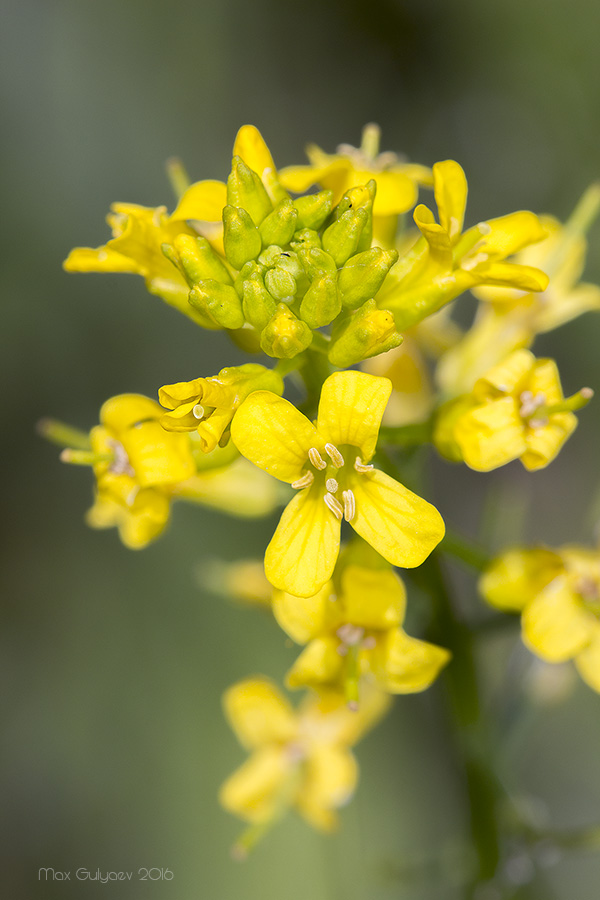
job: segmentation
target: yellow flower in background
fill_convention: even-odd
[[[533,652],[547,662],[558,664],[572,659],[584,682],[600,693],[600,554],[597,550],[576,546],[564,546],[555,551],[544,548],[513,548],[494,560],[480,580],[480,591],[488,603],[504,611],[521,611],[523,640]]]
[[[533,471],[544,467],[555,458],[564,443],[577,426],[577,419],[572,411],[585,405],[594,393],[586,387],[570,398],[564,398],[556,363],[550,359],[536,359],[529,350],[516,350],[476,382],[472,394],[453,400],[440,410],[434,433],[434,441],[443,454],[455,459],[462,458],[467,465],[479,471],[489,471],[518,458],[527,469]],[[457,449],[453,453],[452,442]]]
[[[196,379],[164,386],[159,389],[159,403],[170,411],[161,417],[161,424],[167,431],[197,431],[203,452],[211,452],[223,439],[228,437],[228,430],[235,411],[251,391],[264,389],[280,395],[284,392],[283,380],[278,373],[261,365],[250,363],[237,367],[223,368],[217,376]]]
[[[309,824],[322,831],[330,831],[338,825],[337,810],[349,801],[356,787],[358,767],[350,748],[383,716],[389,704],[386,696],[374,690],[367,694],[359,712],[350,712],[341,695],[330,691],[308,696],[295,710],[272,682],[262,676],[239,682],[227,691],[224,698],[225,713],[240,743],[253,754],[222,786],[219,799],[226,809],[255,826],[271,825],[293,806]],[[242,838],[237,847],[240,855],[249,849],[252,839],[250,832],[247,842]]]
[[[311,165],[289,166],[280,171],[280,183],[286,188],[296,193],[303,193],[314,184],[333,191],[334,206],[350,188],[365,184],[374,178],[377,184],[377,192],[374,203],[374,238],[385,246],[393,246],[398,215],[410,210],[417,201],[419,185],[432,185],[431,170],[425,166],[403,162],[401,158],[392,152],[379,153],[380,130],[377,125],[369,124],[363,130],[361,147],[357,148],[344,144],[339,146],[335,154],[327,154],[315,145],[309,145],[306,151]]]
[[[232,422],[232,439],[239,451],[254,464],[299,491],[286,508],[266,552],[265,572],[276,588],[301,597],[311,597],[331,578],[339,551],[341,523],[345,518],[360,536],[392,564],[407,567],[419,566],[444,536],[444,522],[436,509],[383,472],[376,470],[370,462],[375,451],[381,418],[391,391],[390,380],[354,371],[333,373],[323,384],[316,426],[289,402],[269,392],[259,391],[250,395],[239,408]]]
[[[547,236],[540,219],[531,212],[521,211],[483,222],[463,232],[467,193],[467,184],[464,172],[457,162],[448,160],[433,165],[434,194],[440,221],[436,222],[432,211],[421,203],[414,211],[414,220],[422,236],[391,270],[377,298],[378,305],[393,311],[399,331],[414,325],[468,289],[481,284],[507,286],[527,291],[542,291],[548,286],[548,277],[540,269],[505,261],[524,247]]]
[[[308,644],[287,674],[287,683],[291,688],[333,686],[345,690],[345,697],[355,709],[359,700],[359,681],[363,676],[374,681],[379,689],[392,693],[411,693],[425,690],[434,680],[451,655],[446,650],[424,641],[409,637],[401,627],[405,615],[406,593],[402,580],[380,559],[380,568],[369,568],[352,562],[352,553],[347,564],[313,597],[301,598],[276,590],[273,597],[273,613],[284,631],[299,644]]]

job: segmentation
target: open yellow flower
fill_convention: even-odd
[[[355,707],[358,703],[359,679],[363,676],[374,681],[381,690],[393,693],[410,693],[426,690],[451,656],[445,649],[408,636],[401,627],[405,615],[406,593],[402,582],[389,566],[384,563],[378,568],[369,568],[349,561],[313,598],[301,598],[279,591],[273,593],[273,612],[281,627],[298,643],[307,645],[288,673],[287,682],[290,687],[320,687],[324,685],[343,687],[348,701]]]
[[[572,660],[584,681],[596,691],[600,693],[600,554],[597,550],[576,546],[565,546],[554,551],[546,548],[513,548],[494,560],[480,580],[480,591],[489,604],[504,610],[522,612],[523,640],[533,652],[547,662],[558,663]]]
[[[577,426],[577,419],[572,410],[583,407],[594,393],[586,387],[569,399],[564,398],[556,363],[550,359],[536,359],[530,351],[523,349],[515,351],[476,382],[472,394],[458,398],[441,408],[433,439],[442,453],[456,459],[462,458],[467,465],[478,471],[489,471],[518,458],[528,470],[537,470],[548,465]],[[451,443],[458,449],[453,455]]]
[[[390,380],[354,371],[333,373],[323,384],[316,426],[289,402],[269,392],[259,391],[250,395],[239,408],[232,422],[232,438],[239,451],[253,463],[280,480],[291,484],[298,492],[286,508],[266,552],[265,572],[275,587],[297,596],[311,597],[331,578],[339,550],[341,523],[343,518],[390,563],[404,567],[419,566],[444,536],[444,523],[438,511],[430,504],[369,463],[375,451],[381,418],[391,391]]]
[[[350,747],[381,718],[388,705],[386,696],[372,690],[358,713],[349,711],[342,696],[333,692],[309,695],[296,711],[272,682],[262,677],[240,681],[226,692],[224,702],[226,715],[241,744],[253,754],[222,786],[219,799],[226,809],[254,825],[272,824],[291,807],[296,807],[308,823],[319,830],[330,831],[337,825],[337,809],[347,803],[355,790],[359,769]],[[247,845],[243,837],[237,848],[243,854],[252,840],[249,835]]]
[[[436,222],[432,211],[421,203],[414,211],[414,220],[422,235],[410,250],[391,269],[377,297],[378,306],[393,311],[399,331],[414,325],[468,289],[480,284],[507,286],[526,291],[542,291],[548,286],[548,277],[538,268],[506,262],[507,258],[532,243],[542,240],[547,233],[538,217],[531,212],[521,211],[483,222],[463,232],[467,193],[467,184],[464,172],[456,161],[447,160],[433,165],[434,193],[440,221]]]

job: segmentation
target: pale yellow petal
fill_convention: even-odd
[[[521,457],[521,461],[527,470],[534,471],[546,467],[558,454],[563,445],[578,425],[577,417],[571,412],[564,412],[551,415],[547,424],[537,427],[528,428],[526,434],[526,442],[527,448]]]
[[[353,478],[351,485],[356,501],[356,514],[351,523],[356,532],[370,544],[389,562],[400,567],[411,568],[421,564],[441,540],[445,532],[444,522],[436,508],[381,471],[373,471]]]
[[[272,746],[259,749],[238,769],[230,776],[222,786],[219,793],[219,801],[225,809],[251,823],[267,822],[280,812],[280,798],[290,773],[290,765],[283,748]]]
[[[524,381],[530,377],[535,365],[535,358],[529,350],[523,348],[515,350],[499,363],[489,370],[475,383],[474,394],[479,399],[483,399],[489,396],[494,396],[494,392],[505,394],[519,392],[525,387]]]
[[[207,506],[240,518],[256,518],[266,516],[282,505],[285,500],[281,495],[284,489],[261,471],[243,459],[238,459],[225,468],[204,470],[186,480],[175,485],[172,489],[173,497]],[[219,453],[218,447],[213,453]]]
[[[78,247],[73,249],[63,264],[63,268],[69,272],[119,272],[140,274],[140,267],[135,261],[105,246],[90,248]]]
[[[403,630],[398,628],[389,631],[378,643],[372,654],[372,668],[382,688],[394,693],[411,693],[425,690],[434,681],[442,667],[448,663],[451,654],[446,649],[408,636]]]
[[[311,448],[323,449],[324,442],[311,422],[289,402],[268,391],[258,391],[251,394],[240,406],[233,419],[231,429],[232,440],[242,455],[271,475],[283,481],[290,483],[300,478]]]
[[[307,760],[303,785],[297,801],[298,809],[309,823],[320,830],[329,831],[336,827],[337,821],[335,810],[349,802],[355,789],[358,778],[358,767],[355,759],[351,752],[344,748],[323,744],[315,748]]]
[[[503,611],[520,611],[540,593],[564,568],[563,562],[558,554],[543,547],[528,549],[515,548],[508,550],[493,561],[479,580],[478,587],[485,600],[491,605]]]
[[[392,389],[392,384],[389,379],[355,371],[336,372],[327,378],[323,386],[318,410],[317,429],[324,438],[338,447],[342,445],[351,445],[359,450],[363,462],[367,462],[373,455],[377,442],[380,423]]]
[[[575,663],[576,667],[584,681],[596,692],[600,693],[600,622],[592,631],[593,636],[590,642],[575,658]]]
[[[284,631],[297,643],[303,644],[335,625],[339,618],[339,608],[335,600],[334,588],[332,583],[328,582],[313,597],[301,598],[282,591],[273,592],[272,607],[275,618]]]
[[[282,185],[289,190],[295,193],[305,193],[310,187],[319,183],[321,175],[325,172],[327,167],[317,167],[308,165],[286,167],[280,170],[279,177]]]
[[[592,637],[596,619],[590,611],[586,610],[584,604],[570,589],[566,578],[559,576],[527,605],[523,613],[523,639],[533,652],[549,662],[561,662],[570,659],[581,651],[589,642]]]
[[[446,160],[433,165],[434,194],[438,210],[441,225],[453,241],[460,235],[463,226],[468,190],[466,176],[461,166],[453,160]]]
[[[510,395],[470,410],[460,416],[454,427],[453,435],[466,464],[477,471],[490,471],[520,457],[527,449],[524,426],[514,399]]]
[[[227,192],[225,183],[214,180],[203,180],[193,184],[185,191],[170,218],[172,222],[188,219],[212,222],[219,222],[222,217],[223,208],[227,205]]]
[[[288,504],[265,554],[265,571],[269,580],[276,588],[300,597],[309,597],[317,593],[332,576],[339,550],[341,523],[326,505],[323,499],[323,490],[314,486],[300,491]]]
[[[265,169],[275,170],[275,165],[272,156],[259,130],[254,125],[244,125],[239,130],[234,141],[233,156],[240,156],[248,167],[262,177]]]
[[[312,639],[293,664],[286,677],[286,683],[290,688],[309,687],[318,687],[323,684],[335,683],[340,679],[344,665],[343,657],[338,653],[339,642],[336,638],[329,636]]]
[[[360,705],[357,711],[349,709],[343,692],[338,689],[328,688],[322,689],[318,693],[308,694],[299,707],[301,730],[321,740],[348,746],[352,746],[377,724],[390,708],[391,702],[389,695],[365,680],[360,687]]]
[[[539,217],[530,211],[520,211],[489,220],[485,223],[491,230],[483,237],[483,250],[495,259],[501,260],[516,253],[530,244],[543,240],[548,236],[548,232]]]
[[[520,291],[529,292],[538,292],[543,291],[548,287],[549,278],[542,270],[530,266],[499,262],[490,262],[474,267],[472,272],[477,278],[477,283],[489,285],[497,285],[501,287],[511,287]]]
[[[391,569],[370,569],[350,564],[343,569],[341,580],[341,602],[345,621],[363,628],[385,630],[400,624],[404,617],[406,601],[406,593],[403,583]]]
[[[417,199],[418,191],[414,180],[402,171],[391,171],[371,172],[365,170],[355,173],[359,183],[365,184],[374,177],[377,185],[377,191],[373,206],[374,215],[383,216],[402,214],[413,207]]]
[[[239,682],[228,689],[223,696],[224,711],[231,726],[242,745],[251,748],[272,742],[282,743],[293,739],[297,731],[297,720],[293,709],[287,699],[283,696],[274,683],[263,677],[257,677]]]

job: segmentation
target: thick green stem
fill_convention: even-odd
[[[427,421],[398,426],[381,426],[379,433],[379,443],[388,444],[403,447],[411,447],[421,445],[431,441],[433,423],[431,419]]]
[[[452,556],[479,571],[484,571],[491,562],[491,557],[484,549],[450,529],[447,528],[445,536],[439,547],[441,552]]]

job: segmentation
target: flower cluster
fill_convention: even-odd
[[[451,159],[425,167],[379,151],[379,130],[366,126],[360,149],[343,144],[334,155],[310,146],[308,164],[278,169],[261,135],[252,125],[239,129],[227,180],[189,182],[181,165],[173,168],[179,195],[174,211],[117,203],[107,218],[113,235],[103,247],[73,249],[64,265],[69,272],[124,272],[142,275],[147,288],[206,330],[223,332],[239,347],[263,360],[224,368],[216,375],[191,370],[182,381],[158,387],[158,401],[130,393],[108,399],[89,435],[48,419],[40,424],[44,435],[64,446],[62,460],[93,467],[96,499],[86,519],[94,528],[116,527],[125,546],[142,549],[163,532],[174,500],[202,503],[237,516],[263,516],[285,506],[261,565],[251,561],[212,570],[209,586],[268,608],[287,635],[303,648],[287,673],[287,687],[307,692],[296,710],[270,680],[256,676],[232,686],[225,696],[225,714],[251,758],[223,785],[222,804],[250,824],[237,847],[241,854],[291,806],[312,825],[328,831],[355,788],[358,767],[350,748],[389,708],[389,695],[425,691],[451,659],[449,650],[402,628],[411,592],[394,568],[419,568],[445,537],[444,519],[434,505],[403,484],[397,448],[432,443],[444,458],[484,473],[519,459],[529,472],[549,465],[576,427],[576,414],[593,396],[587,387],[565,398],[555,360],[536,358],[530,349],[536,336],[600,305],[600,289],[579,282],[585,253],[585,232],[600,203],[600,190],[591,188],[567,225],[523,210],[464,227],[468,184],[461,166]],[[600,691],[600,558],[596,550],[512,549],[491,563],[480,583],[484,598],[502,611],[522,611],[524,640],[549,662],[573,659],[586,682]],[[451,317],[454,300],[471,289],[479,305],[472,326],[463,332]],[[437,211],[417,202],[419,189],[432,189]],[[290,384],[303,390],[301,404],[283,397]],[[415,228],[405,226],[410,209]]]

